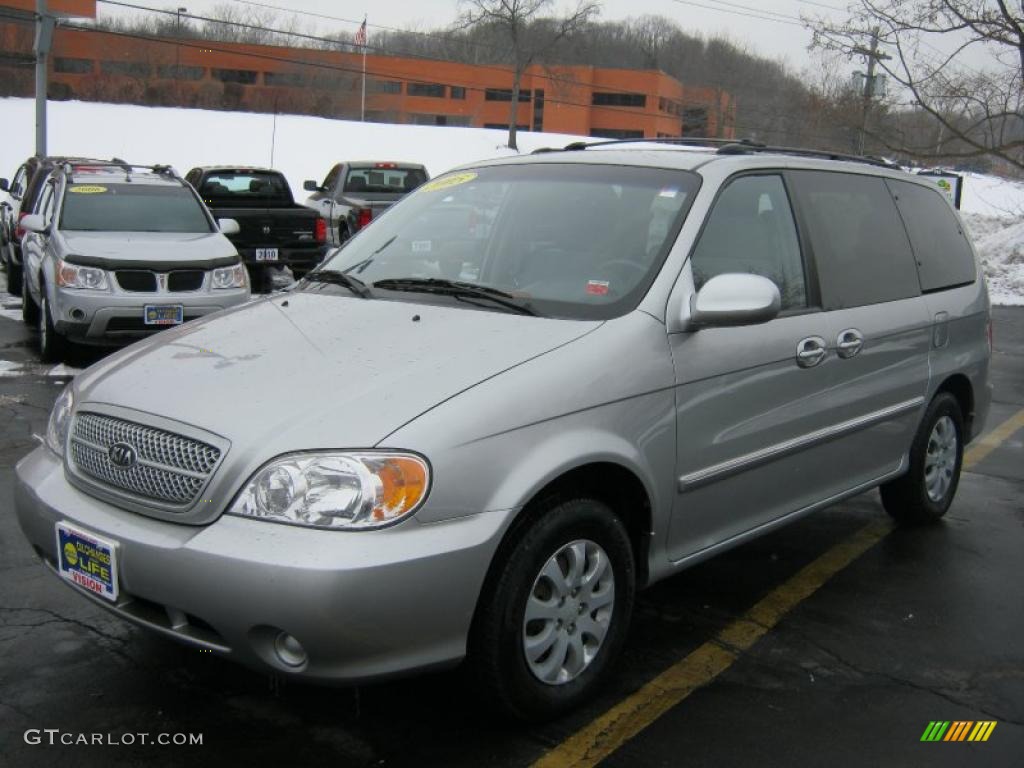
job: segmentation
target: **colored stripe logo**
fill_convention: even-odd
[[[919,741],[926,742],[946,741],[951,742],[981,742],[988,741],[997,723],[996,721],[930,721]]]

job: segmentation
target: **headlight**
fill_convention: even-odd
[[[212,275],[212,287],[215,289],[220,289],[243,288],[247,283],[247,273],[243,264],[239,263],[228,267],[214,269]]]
[[[281,456],[263,467],[251,478],[228,510],[230,514],[318,528],[360,530],[382,527],[412,514],[426,497],[429,486],[429,468],[425,460],[412,454],[380,452],[316,452]]]
[[[99,290],[106,289],[108,285],[107,275],[105,271],[97,268],[81,266],[69,263],[59,258],[56,263],[56,286],[66,288],[93,289]]]
[[[46,445],[59,456],[63,456],[73,409],[73,395],[72,386],[68,384],[56,401],[51,412],[46,433]]]

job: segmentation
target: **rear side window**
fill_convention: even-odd
[[[783,310],[805,309],[808,303],[804,269],[797,233],[785,186],[779,175],[741,177],[729,183],[716,201],[691,258],[691,263],[695,286],[699,290],[711,277],[728,273],[744,273],[760,275],[773,281],[779,288]]]
[[[889,185],[907,229],[917,262],[921,288],[925,293],[972,283],[976,278],[976,268],[974,258],[965,236],[955,216],[946,201],[939,192],[913,183],[889,180]]]
[[[847,308],[903,299],[919,295],[920,288],[912,250],[901,219],[884,180],[877,177],[826,171],[793,171],[792,176],[814,253],[821,284],[822,300],[825,309]]]

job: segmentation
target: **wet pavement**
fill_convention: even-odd
[[[13,464],[33,447],[62,384],[101,353],[87,351],[63,368],[38,364],[33,333],[21,326],[9,299],[0,299],[0,766],[215,766],[279,764],[285,766],[528,766],[572,734],[702,644],[802,567],[870,522],[886,519],[875,491],[863,494],[660,583],[640,596],[626,654],[607,690],[582,711],[556,722],[528,727],[478,706],[471,679],[458,670],[359,688],[317,688],[274,680],[132,627],[80,598],[41,567],[19,531],[11,510]],[[602,762],[606,766],[963,766],[1021,766],[1024,760],[1024,432],[1020,429],[964,475],[956,502],[942,524],[924,529],[893,531],[795,608],[713,682],[692,694]],[[996,309],[993,372],[997,400],[987,425],[990,430],[1024,409],[1024,309]],[[143,744],[49,746],[44,729],[124,741],[125,734],[202,734],[202,746]],[[932,721],[997,721],[986,743],[921,743],[925,727]],[[41,744],[26,743],[25,732],[38,728]]]

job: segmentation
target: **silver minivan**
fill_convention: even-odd
[[[355,682],[469,660],[490,697],[520,717],[554,715],[590,697],[623,646],[637,590],[799,517],[879,485],[884,508],[903,524],[942,518],[955,496],[964,446],[980,432],[989,408],[989,301],[977,260],[954,208],[927,182],[882,164],[738,144],[698,149],[612,142],[483,163],[441,176],[418,189],[340,249],[291,291],[174,328],[112,355],[81,374],[57,399],[43,443],[17,466],[16,508],[21,527],[44,564],[81,594],[125,618],[199,648],[278,674],[325,682]]]

